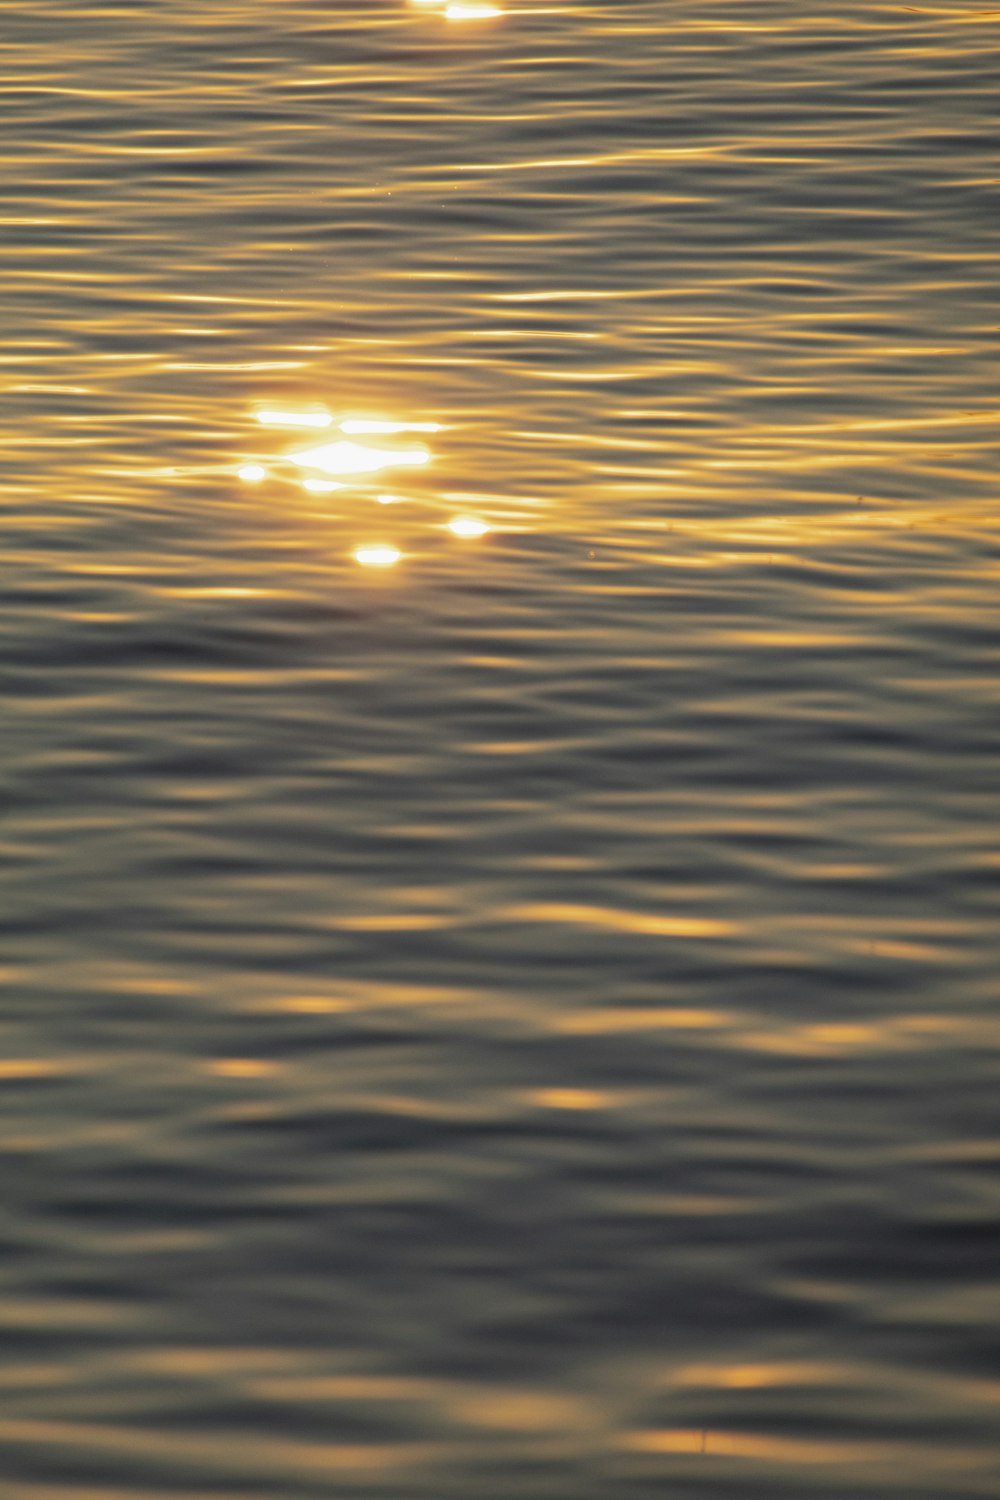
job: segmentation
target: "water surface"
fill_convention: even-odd
[[[0,1321],[4,1500],[804,1500],[955,1500],[996,1495],[1000,850],[998,846],[997,187],[996,11],[963,5],[615,0],[615,4],[470,4],[1,0],[0,391],[2,395],[3,963]]]

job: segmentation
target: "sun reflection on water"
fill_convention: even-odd
[[[409,0],[412,7],[425,11],[434,11],[450,21],[478,20],[496,17],[503,13],[501,9],[487,0]]]
[[[378,544],[356,548],[354,555],[356,561],[364,567],[385,568],[391,567],[400,561],[402,554],[395,547],[384,544]]]
[[[371,473],[392,466],[421,466],[431,461],[429,452],[422,448],[396,450],[372,448],[346,440],[288,455],[289,461],[305,468],[317,469],[329,474],[348,474]]]
[[[448,522],[448,528],[457,536],[465,538],[475,538],[485,535],[489,529],[486,523],[476,517],[463,516],[455,518]]]
[[[365,419],[349,419],[339,423],[340,431],[349,435],[379,434],[388,435],[406,432],[418,432],[435,433],[441,431],[440,423],[404,423]]]
[[[361,507],[374,503],[383,506],[406,504],[411,518],[415,507],[428,507],[438,513],[427,518],[431,532],[445,530],[464,541],[482,538],[492,529],[488,522],[476,514],[454,512],[455,495],[373,493],[375,476],[392,467],[425,468],[435,456],[423,445],[396,446],[354,440],[358,438],[393,438],[415,433],[431,434],[443,431],[441,423],[426,421],[407,421],[371,416],[335,416],[319,406],[296,410],[268,406],[255,409],[252,416],[259,425],[270,428],[336,427],[342,437],[323,445],[275,454],[268,462],[249,457],[235,472],[245,484],[257,486],[269,479],[292,484],[310,495],[321,496],[340,491],[352,491]],[[351,555],[361,567],[390,568],[402,559],[404,552],[392,542],[382,541],[355,546]]]
[[[332,423],[332,416],[324,411],[314,411],[300,412],[263,409],[255,413],[256,419],[261,425],[270,426],[308,427],[324,428]]]
[[[341,482],[311,476],[302,480],[302,488],[310,493],[323,494],[339,490],[345,487]]]

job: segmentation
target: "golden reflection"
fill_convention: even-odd
[[[674,1428],[632,1431],[623,1434],[617,1446],[628,1451],[653,1455],[695,1453],[754,1460],[775,1464],[803,1465],[872,1465],[882,1469],[890,1465],[898,1472],[918,1466],[925,1468],[971,1471],[989,1467],[993,1457],[954,1444],[874,1439],[798,1439],[736,1431]]]
[[[777,1201],[756,1197],[714,1194],[646,1193],[639,1192],[629,1193],[616,1192],[604,1195],[604,1202],[617,1213],[654,1218],[681,1217],[685,1218],[758,1214],[769,1210]]]
[[[620,1445],[632,1451],[654,1454],[710,1453],[780,1463],[803,1464],[825,1464],[901,1461],[913,1458],[913,1446],[907,1444],[871,1441],[800,1440],[727,1431],[707,1433],[703,1430],[662,1429],[626,1433]]]
[[[488,19],[502,14],[501,9],[487,0],[410,0],[410,4],[415,8],[427,11],[436,11],[449,21]]]
[[[500,9],[482,0],[454,0],[443,10],[446,20],[468,20],[485,19],[501,15]]]
[[[570,1034],[585,1035],[600,1035],[646,1029],[713,1030],[732,1026],[736,1019],[734,1013],[709,1009],[623,1007],[603,1010],[599,1009],[568,1014],[556,1020],[554,1029]]]
[[[584,1430],[592,1426],[598,1415],[591,1402],[568,1394],[553,1393],[542,1390],[502,1390],[494,1388],[486,1390],[466,1390],[456,1393],[447,1404],[448,1415],[465,1425],[505,1432],[542,1433],[561,1429]]]
[[[207,1070],[216,1076],[239,1078],[253,1078],[265,1076],[275,1071],[276,1065],[266,1060],[242,1058],[231,1058],[227,1059],[214,1059],[206,1064]]]
[[[33,1445],[48,1451],[97,1454],[102,1463],[137,1456],[156,1464],[209,1465],[225,1474],[261,1476],[286,1482],[290,1473],[326,1480],[330,1474],[351,1471],[377,1473],[398,1470],[410,1475],[416,1467],[440,1457],[433,1443],[414,1442],[328,1443],[276,1436],[262,1430],[247,1433],[237,1445],[228,1434],[198,1431],[164,1432],[153,1426],[144,1428],[121,1423],[12,1418],[0,1420],[0,1443]]]
[[[0,1301],[0,1325],[7,1330],[15,1329],[32,1331],[59,1330],[64,1336],[71,1330],[109,1329],[134,1325],[143,1321],[142,1311],[122,1301],[47,1296],[41,1299],[22,1296]],[[0,1423],[0,1441],[4,1435]]]
[[[279,1375],[254,1380],[249,1386],[250,1393],[261,1400],[297,1403],[312,1403],[330,1401],[386,1401],[429,1400],[435,1389],[430,1382],[415,1377],[357,1374]]]
[[[257,485],[268,479],[293,484],[312,496],[326,496],[345,489],[354,489],[360,501],[386,506],[415,501],[420,497],[383,492],[374,493],[373,477],[390,468],[423,468],[431,463],[434,455],[424,444],[406,441],[407,435],[439,433],[443,425],[434,421],[398,419],[386,416],[332,414],[317,404],[296,409],[262,405],[249,414],[259,425],[271,428],[335,427],[335,440],[304,448],[295,448],[245,461],[236,471],[243,483]],[[428,518],[430,530],[443,529],[466,541],[483,537],[492,529],[488,521],[473,513],[451,514],[446,511],[437,523]],[[353,558],[361,566],[378,569],[391,568],[405,555],[389,540],[363,542],[354,547]],[[481,499],[475,495],[442,494],[433,501],[424,496],[424,504],[449,508]]]
[[[390,437],[411,433],[431,434],[441,431],[440,424],[432,422],[413,422],[367,417],[345,417],[336,424],[344,437],[334,442],[286,454],[280,461],[317,472],[302,480],[303,487],[313,493],[326,493],[339,485],[318,476],[365,476],[393,466],[421,467],[431,462],[431,453],[423,446],[385,448],[357,442],[353,438],[365,436]],[[269,427],[326,428],[335,422],[329,411],[316,407],[298,410],[263,407],[253,413],[258,424]],[[243,482],[256,484],[268,477],[268,469],[259,461],[249,461],[236,471]]]
[[[259,424],[271,426],[310,427],[325,428],[331,424],[332,419],[329,413],[323,411],[289,412],[267,409],[254,413]]]
[[[544,1108],[574,1111],[586,1111],[606,1109],[613,1106],[615,1102],[613,1096],[604,1092],[572,1088],[553,1088],[531,1091],[528,1096],[530,1102]]]
[[[395,548],[389,545],[377,544],[357,548],[354,554],[356,561],[363,566],[378,568],[388,568],[399,562],[402,554]]]
[[[350,435],[389,435],[407,432],[416,432],[435,433],[441,430],[440,424],[431,423],[403,423],[369,419],[348,419],[339,424],[341,432]]]
[[[448,522],[448,528],[457,536],[465,538],[475,538],[485,535],[489,529],[488,525],[477,518],[464,516],[455,518]]]
[[[7,1080],[15,1079],[20,1080],[53,1077],[86,1070],[86,1064],[78,1060],[50,1058],[34,1059],[23,1058],[17,1059],[0,1060],[0,1079]]]
[[[687,915],[679,912],[659,914],[638,912],[606,907],[597,907],[551,902],[538,902],[509,908],[501,913],[505,920],[591,927],[602,930],[644,935],[697,938],[716,938],[733,936],[740,930],[737,925],[726,920]]]
[[[759,1389],[810,1384],[832,1384],[842,1377],[842,1371],[836,1364],[787,1361],[752,1364],[735,1364],[724,1366],[697,1364],[684,1367],[676,1372],[669,1384],[687,1386],[705,1386],[726,1389]]]
[[[329,474],[353,474],[372,473],[391,466],[419,466],[429,463],[430,455],[426,449],[418,448],[395,450],[370,448],[347,440],[312,449],[304,450],[289,455],[290,461],[302,467],[317,469]]]
[[[275,1008],[291,1012],[311,1014],[338,1013],[357,1008],[355,1002],[337,997],[305,995],[307,996],[291,996],[278,1002]]]
[[[305,478],[302,482],[302,486],[308,493],[324,494],[339,490],[345,487],[340,481],[328,480],[313,476]]]

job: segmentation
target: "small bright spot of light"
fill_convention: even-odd
[[[448,523],[448,528],[457,536],[468,538],[480,537],[488,532],[489,528],[485,522],[473,517],[464,516],[455,518]]]
[[[399,497],[389,494],[381,494],[376,497],[377,503],[385,505],[398,503]]]
[[[344,485],[336,481],[322,479],[314,477],[310,477],[301,481],[303,489],[311,493],[320,494],[328,493],[342,489]]]
[[[392,546],[379,544],[357,548],[354,555],[357,562],[364,566],[382,568],[391,567],[399,561],[401,556],[400,552]]]
[[[251,463],[240,468],[237,472],[240,479],[247,483],[254,484],[261,482],[267,477],[267,471],[261,464]]]
[[[329,426],[332,420],[330,414],[323,412],[302,412],[270,410],[260,410],[255,413],[256,419],[261,425],[323,428]]]

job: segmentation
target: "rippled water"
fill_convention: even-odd
[[[1,0],[2,168],[0,179],[4,762],[0,1449],[5,1500],[684,1500],[996,1496],[1000,1260],[998,707],[996,10],[958,5],[620,0],[613,4],[315,4],[305,0]]]

